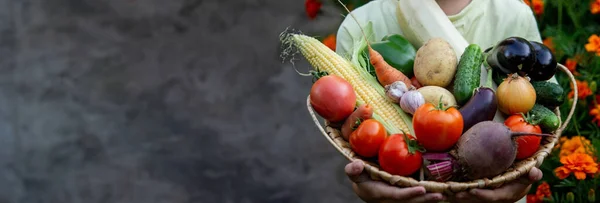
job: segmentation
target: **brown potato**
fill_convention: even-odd
[[[418,50],[414,62],[414,72],[415,76],[420,83],[425,86],[432,86],[447,87],[452,82],[457,70],[458,60],[456,54],[450,44],[441,38],[432,38],[421,47]]]
[[[440,101],[440,97],[442,103],[445,107],[454,106],[458,105],[454,96],[451,92],[444,88],[437,86],[425,86],[418,89],[417,90],[422,94],[424,98],[426,103],[431,103],[437,106],[437,105]]]

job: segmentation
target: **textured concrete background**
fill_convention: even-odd
[[[314,35],[323,35],[335,30],[341,18],[331,14],[310,22],[305,15],[302,0],[0,0],[0,169],[0,203],[163,203],[338,202],[358,202],[343,173],[344,159],[318,132],[303,105],[311,84],[310,79],[297,75],[290,64],[281,62],[278,34],[289,26]],[[295,66],[302,71],[309,68],[305,61],[298,61]]]

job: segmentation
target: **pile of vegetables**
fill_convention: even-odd
[[[456,56],[447,42],[440,38],[434,38],[419,48],[415,55],[413,68],[395,67],[386,62],[385,58],[367,44],[364,48],[369,57],[362,58],[364,71],[373,68],[377,80],[384,93],[387,102],[400,106],[401,111],[411,116],[413,132],[388,132],[382,122],[373,117],[373,107],[369,104],[357,104],[355,91],[350,83],[335,75],[327,75],[316,80],[310,92],[311,103],[316,112],[335,126],[339,126],[343,138],[348,141],[353,151],[362,157],[373,160],[385,171],[394,175],[411,176],[423,169],[429,180],[444,181],[452,180],[457,181],[493,177],[502,173],[517,161],[531,157],[539,148],[543,136],[547,136],[559,127],[558,117],[550,110],[563,102],[563,92],[560,86],[548,81],[556,73],[557,65],[546,46],[515,37],[505,39],[485,52],[476,44],[468,45],[460,57]],[[487,80],[481,85],[480,77],[482,65],[488,69]],[[493,121],[498,111],[505,118],[504,122]],[[494,75],[498,85],[497,91],[493,89]],[[413,81],[407,75],[415,75],[417,86]],[[537,93],[549,96],[537,97]],[[394,36],[397,40],[402,36]]]
[[[551,110],[564,103],[564,92],[560,86],[550,81],[557,71],[557,63],[549,49],[542,44],[517,37],[510,37],[485,50],[473,43],[458,51],[460,41],[450,42],[440,37],[432,37],[423,44],[410,43],[400,35],[391,35],[379,40],[370,38],[370,23],[363,29],[364,39],[358,42],[349,60],[342,58],[316,40],[301,34],[285,33],[281,37],[284,44],[298,49],[317,70],[316,79],[310,92],[310,102],[315,112],[328,121],[330,126],[337,128],[356,154],[379,165],[381,169],[393,175],[408,176],[417,176],[421,170],[427,180],[442,181],[465,181],[483,178],[492,178],[504,172],[517,161],[529,158],[539,149],[542,137],[548,136],[559,128],[559,118]],[[480,81],[481,71],[487,71],[487,81]]]

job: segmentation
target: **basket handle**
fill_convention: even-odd
[[[312,107],[310,100],[310,94],[307,98],[306,103],[309,113],[311,116],[314,122],[318,128],[328,141],[341,153],[349,160],[351,161],[355,160],[347,153],[337,144],[335,140],[334,140],[329,136],[329,132],[323,128],[322,124],[321,124],[316,115],[317,115]],[[327,122],[326,119],[325,122]]]
[[[578,93],[577,82],[570,70],[563,65],[559,63],[557,65],[563,72],[567,74],[573,85],[573,89],[574,93],[573,102],[570,111],[565,120],[565,121],[560,127],[557,132],[562,132],[568,125],[575,111],[578,100]]]

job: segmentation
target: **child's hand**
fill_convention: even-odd
[[[438,202],[446,198],[441,193],[427,193],[423,187],[416,187],[402,188],[394,186],[391,186],[383,182],[371,180],[367,174],[363,171],[364,167],[363,162],[357,160],[345,166],[345,171],[352,182],[354,191],[363,201],[370,203],[390,203],[394,202],[413,203]]]
[[[512,203],[516,202],[521,199],[527,194],[531,187],[531,183],[538,181],[542,178],[543,174],[539,169],[534,167],[530,170],[529,174],[524,176],[501,187],[493,190],[481,189],[472,189],[471,191],[458,193],[453,197],[451,198],[452,202],[503,202]]]

